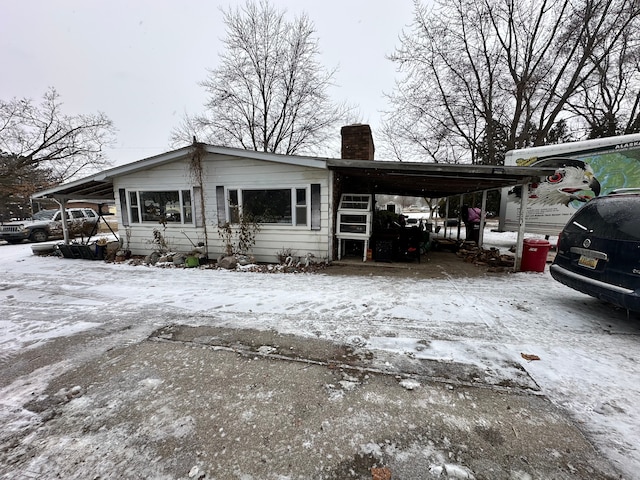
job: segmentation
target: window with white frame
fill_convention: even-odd
[[[308,201],[308,197],[306,188],[296,188],[295,191],[296,206],[295,207],[295,217],[296,225],[307,225]]]
[[[147,222],[160,223],[175,223],[186,224],[193,223],[193,209],[190,190],[176,190],[172,191],[129,191],[129,215],[131,223],[143,223]]]
[[[309,197],[308,188],[299,188],[253,189],[227,189],[227,212],[230,223],[238,223],[240,212],[258,223],[284,225],[307,226],[309,215]]]

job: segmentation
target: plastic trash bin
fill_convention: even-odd
[[[548,253],[550,249],[551,245],[549,241],[540,239],[524,239],[523,244],[523,251],[521,265],[521,271],[526,271],[543,272],[546,265]]]

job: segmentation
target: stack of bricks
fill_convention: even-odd
[[[353,160],[374,160],[374,154],[375,150],[370,126],[365,124],[355,124],[342,127],[341,130],[342,143],[341,158]]]

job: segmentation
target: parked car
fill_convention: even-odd
[[[554,279],[576,290],[632,311],[640,311],[640,193],[622,192],[592,199],[578,210],[563,229],[558,239],[557,252],[554,262],[550,268],[550,273]]]
[[[33,215],[32,220],[15,221],[4,223],[0,226],[0,240],[5,240],[10,243],[19,243],[25,240],[29,240],[33,242],[43,242],[49,239],[63,238],[63,232],[61,218],[61,212],[58,210],[42,210]],[[72,208],[66,210],[70,233],[73,235],[87,235],[91,233],[99,218],[95,210],[88,208]]]

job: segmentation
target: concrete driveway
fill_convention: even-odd
[[[22,354],[2,369],[2,387],[16,378],[28,379],[30,371],[52,368],[51,382],[22,407],[37,419],[28,428],[0,435],[0,472],[3,478],[67,478],[360,479],[388,478],[399,479],[487,478],[494,479],[605,479],[620,478],[564,414],[540,394],[534,382],[524,374],[521,382],[503,387],[483,384],[461,365],[381,357],[365,350],[320,340],[252,330],[183,326],[171,322],[135,344],[118,345],[119,332],[93,332],[56,340]],[[74,359],[74,354],[104,343],[111,345],[102,353]],[[76,365],[57,376],[54,367],[71,360]],[[403,363],[405,372],[398,372],[396,359]]]
[[[634,320],[565,290],[553,298],[548,295],[549,279],[544,275],[452,276],[452,267],[434,255],[427,263],[405,265],[404,275],[391,273],[388,266],[352,273],[349,266],[336,266],[316,275],[259,274],[191,269],[167,269],[31,256],[27,246],[3,246],[0,255],[0,323],[3,329],[0,360],[0,478],[30,478],[389,479],[532,479],[623,478],[616,466],[633,467],[632,441],[634,382],[624,389],[620,379],[636,379],[635,363],[626,360],[637,339],[638,329]],[[542,360],[528,363],[519,352],[539,354]],[[631,462],[611,464],[628,451]],[[450,256],[461,268],[478,269]],[[577,414],[591,407],[592,416]]]

